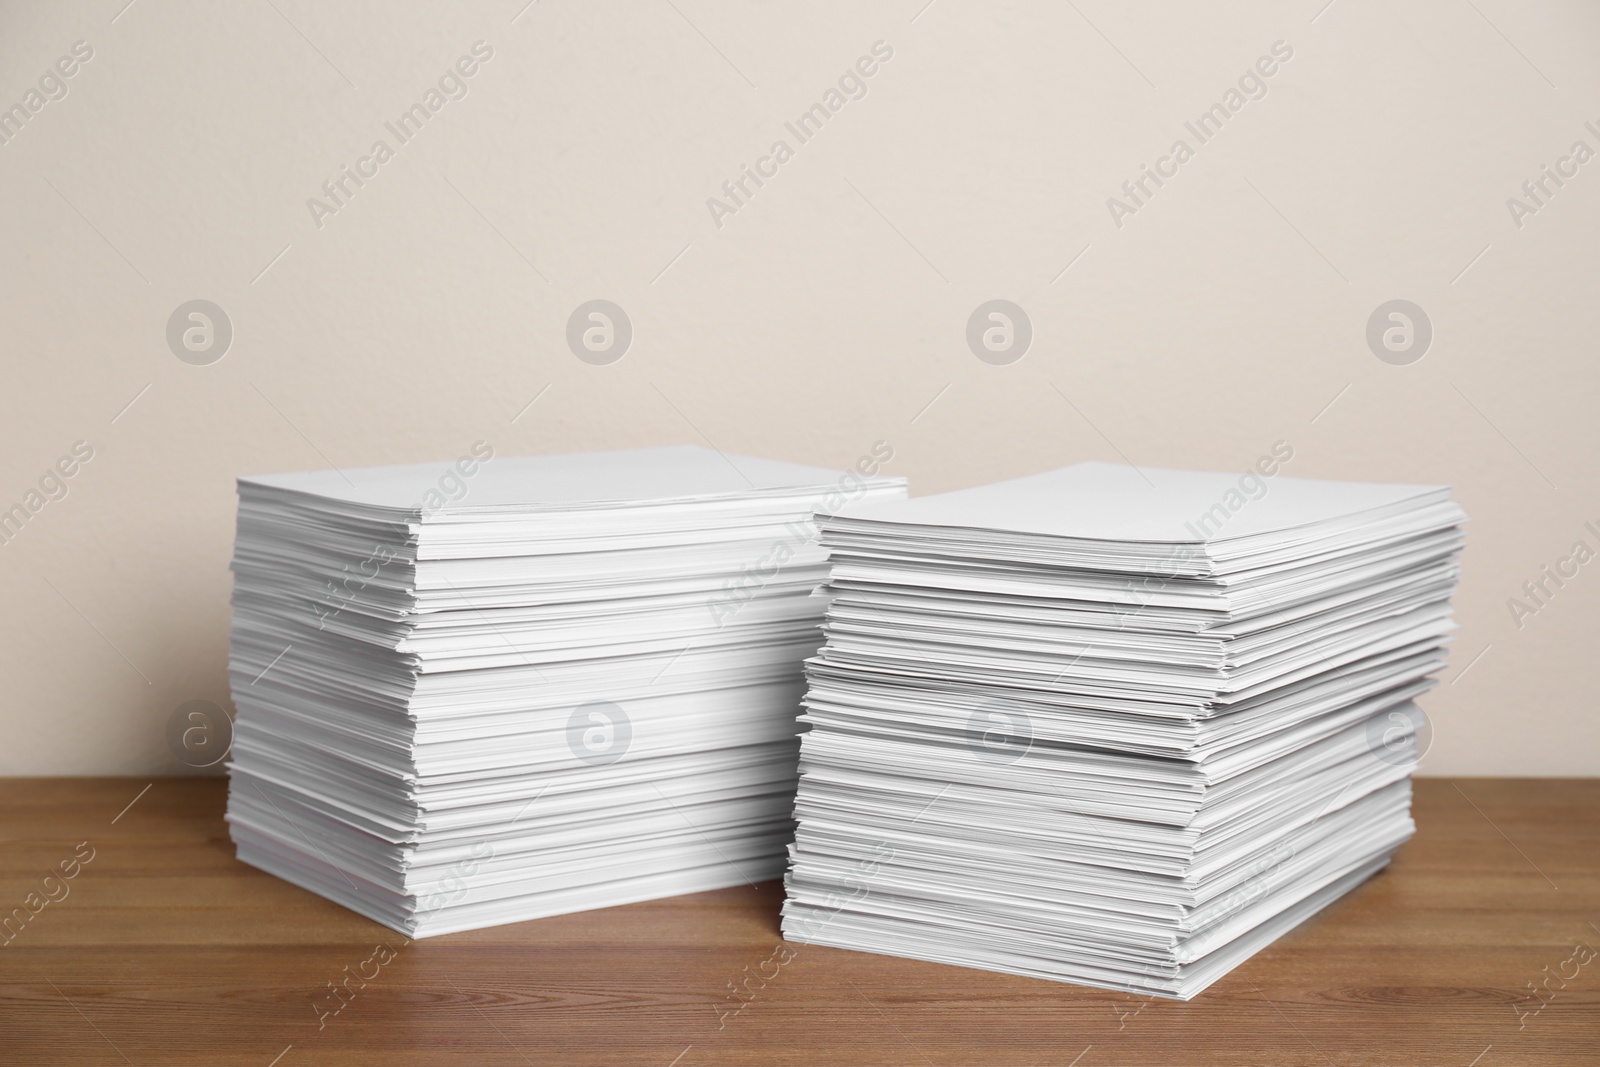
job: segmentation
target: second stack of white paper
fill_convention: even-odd
[[[1464,516],[1443,487],[1367,485],[1269,477],[1277,462],[1240,476],[1087,464],[967,491],[854,509],[818,519],[833,565],[824,649],[809,664],[797,821],[783,927],[785,938],[1187,999],[1382,867],[1414,828],[1408,811],[1420,713],[1412,703],[1444,663]]]

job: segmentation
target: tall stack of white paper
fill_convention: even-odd
[[[534,458],[500,458],[482,443],[457,463],[241,478],[230,671],[237,710],[228,815],[239,858],[415,937],[777,877],[790,834],[802,661],[818,646],[825,564],[810,517],[816,508],[905,496],[903,479],[805,467],[684,447]]]
[[[1413,830],[1408,804],[1420,714],[1412,703],[1444,662],[1464,516],[1444,487],[1374,485],[1146,469],[1091,463],[967,491],[856,508],[818,519],[833,564],[824,648],[809,664],[797,821],[783,925],[785,938],[1187,999],[1380,868]]]

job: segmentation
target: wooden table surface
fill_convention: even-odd
[[[776,882],[414,941],[235,861],[222,819],[223,780],[42,779],[0,781],[0,907],[28,917],[0,950],[0,1061],[9,1064],[188,1064],[296,1067],[312,1064],[590,1064],[694,1067],[705,1064],[1240,1064],[1418,1065],[1600,1064],[1600,903],[1600,780],[1420,780],[1416,804],[1419,832],[1384,873],[1255,957],[1189,1004],[780,941]],[[357,972],[345,997],[329,991]]]

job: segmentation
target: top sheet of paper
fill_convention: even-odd
[[[944,526],[1108,541],[1202,543],[1273,532],[1332,520],[1408,501],[1420,504],[1432,496],[1443,500],[1449,487],[1359,483],[1150,468],[1095,462],[1087,462],[1031,476],[927,497],[846,507],[839,513],[847,517],[928,526]]]
[[[786,490],[826,492],[838,488],[850,499],[861,486],[903,484],[904,478],[878,476],[869,478],[848,472],[718,452],[690,444],[630,450],[517,457],[496,455],[487,461],[470,460],[470,475],[453,461],[243,477],[239,482],[383,508],[416,509],[431,491],[450,490],[458,481],[468,489],[446,507],[451,511],[468,511],[478,508],[538,508],[636,502],[689,501]]]

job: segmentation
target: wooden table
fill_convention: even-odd
[[[1419,832],[1386,871],[1186,1004],[780,941],[777,882],[414,941],[235,861],[222,819],[225,783],[219,779],[0,780],[0,908],[40,907],[0,950],[0,1061],[9,1064],[188,1064],[299,1067],[310,1064],[740,1064],[1272,1064],[1413,1065],[1600,1064],[1600,959],[1581,963],[1600,942],[1600,780],[1420,780],[1416,805]],[[749,976],[743,1000],[731,991]]]

